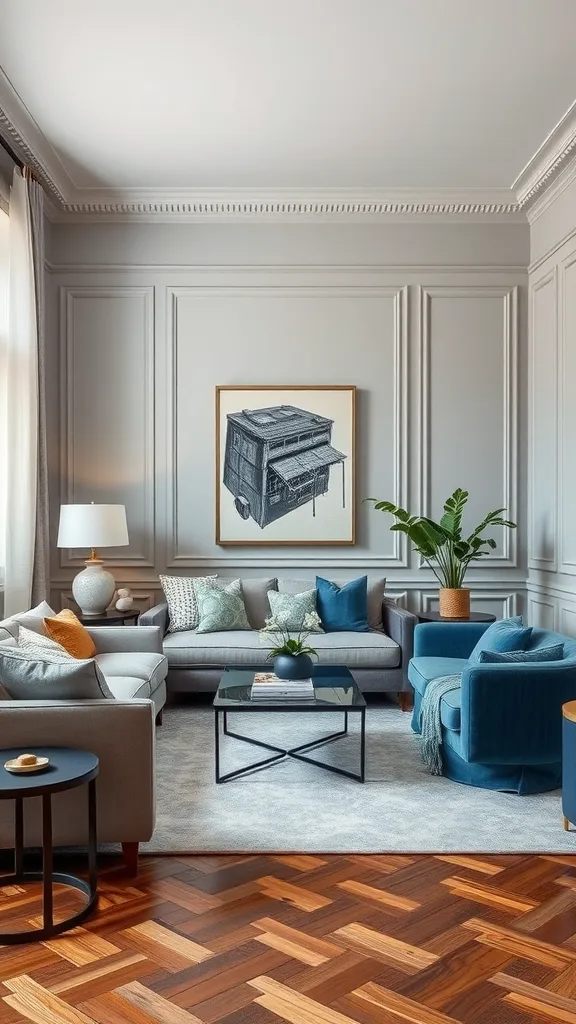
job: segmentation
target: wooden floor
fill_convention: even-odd
[[[47,943],[0,948],[0,1024],[31,1021],[43,1024],[189,1024],[215,1022],[230,1024],[348,1024],[398,1024],[404,1020],[416,1024],[526,1024],[530,1021],[576,1022],[576,857],[466,856],[300,856],[142,858],[138,879],[127,879],[115,860],[102,860],[100,912],[84,927]],[[0,888],[0,927],[25,926],[38,914],[37,892]],[[59,896],[60,911],[71,912],[71,897]]]

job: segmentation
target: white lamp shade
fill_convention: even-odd
[[[61,506],[57,546],[63,548],[103,548],[127,545],[129,542],[125,506],[112,504],[73,504]]]

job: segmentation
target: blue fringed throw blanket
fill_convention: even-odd
[[[427,686],[422,701],[420,711],[420,725],[421,729],[420,744],[421,755],[425,765],[429,772],[434,775],[442,775],[442,763],[441,748],[442,742],[440,709],[441,701],[445,694],[461,686],[461,673],[436,678],[430,681]]]

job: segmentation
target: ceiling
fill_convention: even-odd
[[[69,0],[0,0],[0,66],[20,101],[18,114],[31,122],[66,190],[254,188],[508,189],[576,97],[576,0],[102,0],[88,5]]]

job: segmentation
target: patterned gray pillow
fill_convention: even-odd
[[[214,583],[205,585],[196,591],[196,597],[199,613],[198,633],[206,633],[227,630],[246,630],[251,628],[246,613],[240,580],[233,580],[227,587],[221,587]]]
[[[199,616],[196,594],[203,586],[216,580],[216,575],[194,578],[175,576],[160,575],[159,579],[167,601],[169,618],[168,633],[194,629],[198,626]]]
[[[269,590],[268,595],[273,620],[282,629],[296,632],[302,630],[305,617],[311,613],[316,613],[316,588],[297,594],[282,593]],[[306,632],[324,632],[320,625],[314,628],[307,628]]]

